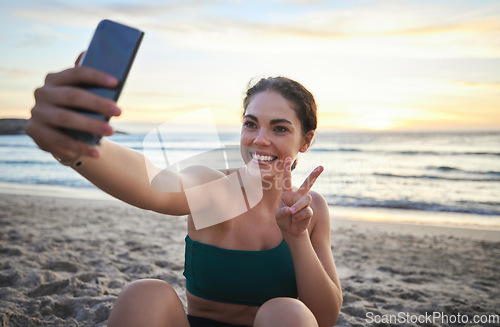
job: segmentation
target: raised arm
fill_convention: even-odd
[[[62,162],[71,165],[75,170],[104,191],[119,199],[138,207],[168,214],[181,215],[189,213],[187,202],[183,192],[167,192],[160,190],[155,190],[151,185],[146,166],[147,162],[141,153],[104,139],[101,146],[95,147],[90,147],[61,132],[61,128],[69,128],[105,136],[113,135],[113,130],[108,122],[90,118],[73,111],[65,109],[65,107],[78,107],[99,113],[109,117],[118,116],[121,112],[114,101],[97,96],[78,87],[78,85],[93,85],[114,88],[117,83],[116,79],[106,74],[87,67],[75,67],[58,73],[48,74],[44,85],[35,91],[35,98],[36,102],[31,112],[32,116],[27,126],[27,132],[42,150],[50,152]],[[178,184],[181,178],[179,174],[163,171],[162,178]]]
[[[324,169],[319,167],[312,171],[298,190],[292,189],[291,178],[291,158],[286,158],[283,176],[283,189],[281,205],[276,212],[276,219],[292,255],[300,300],[313,312],[320,326],[333,326],[338,318],[342,301],[342,293],[333,258],[330,240],[330,220],[328,207],[324,198],[317,193],[310,191],[311,187]]]

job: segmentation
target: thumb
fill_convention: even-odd
[[[86,52],[81,52],[75,62],[75,66],[79,66],[81,63],[82,58],[85,53]]]

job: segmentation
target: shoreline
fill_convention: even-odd
[[[500,242],[500,230],[494,229],[487,229],[482,226],[478,228],[465,225],[455,225],[427,224],[415,222],[377,221],[372,220],[333,218],[331,227],[334,233],[338,230],[347,228],[360,230],[358,232],[369,233],[375,231],[378,233],[385,233],[389,235],[403,235],[419,237],[438,237],[442,236],[469,239],[471,240],[493,242]]]
[[[329,205],[331,220],[338,220],[354,222],[361,222],[369,225],[370,222],[378,224],[383,223],[392,223],[401,225],[422,226],[475,230],[486,230],[490,232],[500,232],[500,216],[495,215],[489,216],[469,213],[449,212],[430,211],[406,209],[386,208],[376,207],[351,207],[335,206]],[[35,185],[0,182],[0,194],[23,196],[23,195],[49,197],[56,197],[72,199],[93,200],[122,202],[97,188],[75,188],[53,185]]]

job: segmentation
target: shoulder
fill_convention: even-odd
[[[311,197],[312,198],[311,207],[314,211],[318,211],[322,213],[330,211],[328,209],[328,205],[326,199],[320,194],[314,191],[309,191],[308,193]]]
[[[330,214],[328,204],[325,198],[320,194],[314,191],[309,191],[308,195],[310,195],[312,199],[310,207],[313,211],[312,226],[311,234],[318,230],[318,228],[322,230],[329,230],[330,222]]]

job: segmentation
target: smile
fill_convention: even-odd
[[[252,159],[258,162],[265,163],[267,163],[275,161],[278,157],[276,156],[266,155],[262,154],[258,154],[254,152],[250,152],[250,155]]]

